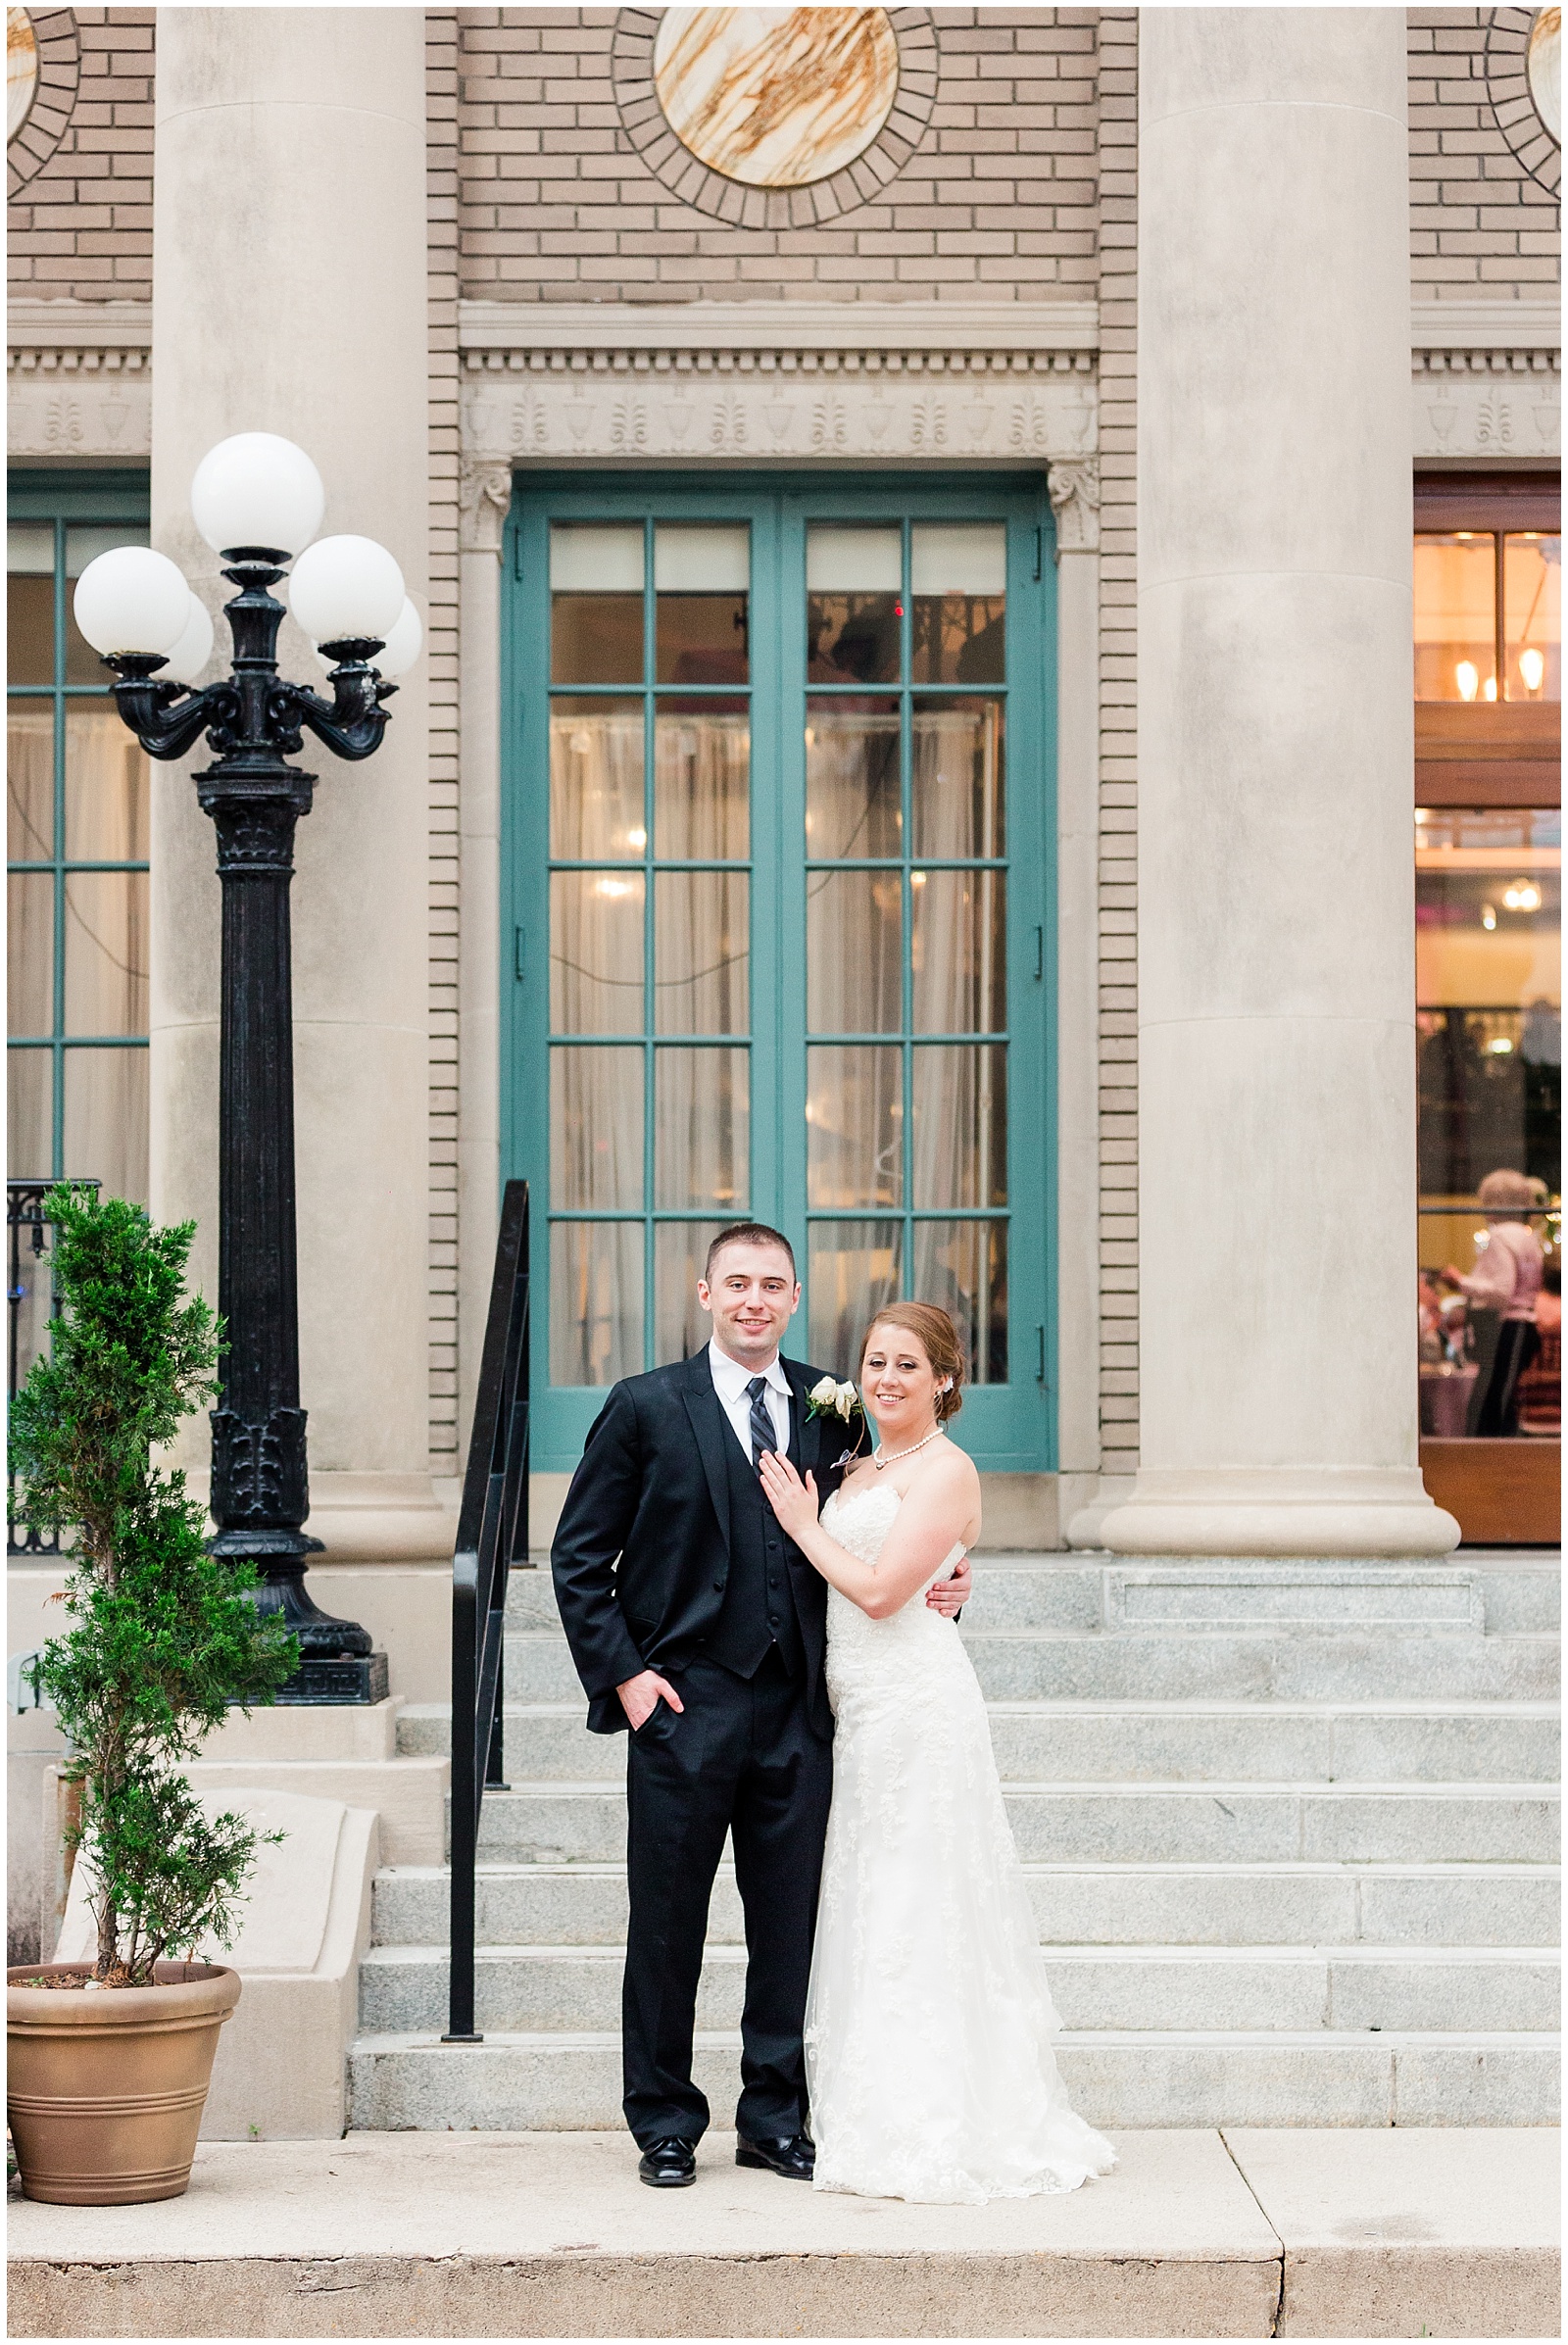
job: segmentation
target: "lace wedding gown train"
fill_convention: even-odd
[[[895,1617],[875,1622],[833,1589],[828,1595],[827,1685],[836,1720],[834,1781],[805,2033],[816,2188],[930,2203],[971,2203],[1071,2189],[1114,2165],[1114,2152],[1069,2106],[1051,2047],[1059,2026],[1050,1995],[1030,1904],[1001,1794],[983,1698],[956,1626],[924,1605],[922,1589]],[[902,1501],[891,1486],[873,1486],[829,1499],[823,1525],[850,1552],[874,1563]]]

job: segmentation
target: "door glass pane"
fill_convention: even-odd
[[[741,871],[660,872],[655,877],[657,1032],[663,1034],[745,1034],[749,1029],[749,876]]]
[[[1560,1268],[1560,816],[1527,809],[1421,809],[1417,816],[1417,997],[1421,1425],[1428,1437],[1556,1435],[1559,1423]],[[1503,1320],[1518,1275],[1541,1290],[1526,1336],[1503,1337]]]
[[[9,1177],[21,1179],[48,1179],[52,1173],[52,1054],[51,1050],[11,1049],[8,1052],[8,1124],[7,1156]]]
[[[896,681],[899,677],[902,619],[902,534],[899,527],[822,527],[809,528],[807,535],[808,681],[837,683]]]
[[[107,1194],[145,1203],[148,1196],[148,1097],[149,1055],[145,1049],[69,1049],[65,1053],[64,1162],[73,1176],[100,1179]]]
[[[693,1356],[709,1343],[713,1329],[710,1317],[703,1311],[696,1297],[697,1280],[704,1275],[708,1246],[723,1225],[721,1221],[707,1223],[658,1223],[655,1228],[655,1359],[662,1364]]]
[[[808,698],[806,728],[807,852],[811,859],[858,859],[899,855],[902,842],[899,701],[876,700]]]
[[[134,872],[75,873],[66,879],[66,1032],[82,1035],[145,1034],[148,1023],[147,874]]]
[[[8,1031],[17,1036],[49,1036],[53,1030],[53,936],[54,881],[49,874],[11,874],[8,879]]]
[[[1004,680],[1005,527],[1001,523],[914,526],[911,532],[911,630],[910,676],[915,683],[998,683]]]
[[[1504,608],[1507,697],[1511,700],[1560,702],[1560,537],[1536,533],[1509,534],[1504,543]]]
[[[550,1231],[550,1370],[552,1385],[603,1388],[643,1370],[643,1228],[639,1222],[556,1223]]]
[[[644,1145],[643,1111],[644,1054],[640,1048],[556,1048],[551,1050],[551,1205],[560,1211],[637,1210],[643,1203]]]
[[[1006,1024],[1004,873],[992,870],[911,872],[913,1029],[919,1033],[1003,1031]]]
[[[66,717],[66,808],[67,852],[74,860],[138,861],[148,858],[148,759],[112,704],[77,703],[68,707]]]
[[[920,701],[913,709],[911,751],[911,805],[914,855],[935,858],[1000,858],[1005,852],[1004,774],[1004,706],[999,700],[945,698]]]
[[[644,533],[641,524],[554,524],[549,532],[552,613],[552,681],[569,684],[640,684],[644,673],[643,617]]]
[[[968,1208],[1004,1205],[1007,1200],[1006,1133],[1006,1047],[983,1046],[916,1047],[912,1052],[913,1080],[911,1144],[912,1202],[915,1208]]]
[[[148,529],[131,524],[71,525],[66,532],[66,682],[73,684],[105,685],[111,680],[99,655],[78,633],[71,601],[74,584],[87,564],[101,554],[122,545],[146,545],[149,541]]]
[[[858,1375],[860,1342],[875,1311],[903,1294],[903,1224],[898,1222],[812,1222],[808,1255],[809,1303],[808,1326],[810,1359],[848,1377]]]
[[[746,1208],[750,1145],[749,1051],[741,1050],[672,1048],[656,1052],[655,1205],[664,1209],[715,1208],[731,1219]]]
[[[644,960],[643,923],[645,885],[642,873],[559,872],[552,875],[550,889],[551,981],[551,1023],[553,1033],[612,1034],[643,1031]]]
[[[1007,1383],[1006,1331],[1007,1307],[1006,1261],[1006,1223],[1000,1221],[917,1221],[914,1225],[914,1290],[918,1296],[947,1310],[966,1346],[969,1383],[979,1386]]]
[[[656,721],[656,851],[665,859],[743,860],[749,855],[750,713],[744,700],[682,704],[662,700]]]
[[[1414,543],[1415,699],[1423,702],[1495,700],[1494,640],[1494,542],[1491,533],[1417,534]]]
[[[657,679],[662,683],[730,684],[746,682],[749,671],[750,529],[745,525],[694,526],[660,524],[655,532]]]
[[[8,705],[8,860],[30,861],[49,859],[54,850],[53,703],[12,700]]]
[[[903,1106],[902,1052],[897,1047],[814,1046],[808,1051],[808,1093],[806,1115],[808,1142],[808,1200],[809,1207],[835,1209],[897,1206],[903,1202]]]
[[[12,523],[8,529],[8,681],[13,684],[50,684],[54,679],[54,526],[51,522]]]
[[[562,860],[641,857],[646,848],[644,790],[644,726],[641,701],[556,697],[551,704],[550,731],[551,853]]]
[[[809,1032],[899,1032],[902,1025],[902,883],[898,872],[808,873],[808,1024]]]

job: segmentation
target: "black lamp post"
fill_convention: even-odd
[[[363,539],[324,539],[309,549],[318,593],[312,602],[303,563],[292,584],[295,613],[308,627],[307,602],[331,618],[347,610],[357,626],[318,646],[332,688],[331,701],[277,674],[276,642],[285,608],[271,593],[294,555],[285,545],[235,542],[233,531],[267,501],[253,493],[240,513],[219,513],[225,576],[240,590],[224,608],[232,635],[231,674],[198,690],[162,671],[202,668],[212,628],[200,604],[184,614],[197,636],[191,655],[168,641],[178,569],[147,549],[118,549],[82,573],[77,620],[116,675],[119,712],[152,758],[177,759],[205,733],[216,760],[195,775],[199,803],[215,823],[222,897],[220,1114],[220,1309],[227,1330],[219,1406],[211,1413],[213,1552],[252,1560],[262,1577],[255,1598],[262,1609],[280,1613],[299,1638],[302,1667],[278,1698],[286,1702],[371,1702],[387,1693],[386,1660],[363,1626],[321,1613],[305,1588],[306,1557],[323,1544],[302,1530],[309,1508],[306,1416],[299,1395],[289,884],[296,823],[312,806],[316,776],[292,764],[307,729],[343,759],[368,758],[382,743],[393,685],[372,662],[402,630],[401,667],[417,652],[417,621],[409,606],[391,622],[385,606],[404,591],[391,558]],[[246,435],[216,450],[198,475],[192,501],[203,527],[202,477],[215,461],[270,435]],[[161,633],[165,652],[145,648]]]

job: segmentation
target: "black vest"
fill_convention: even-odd
[[[754,1677],[773,1644],[791,1677],[804,1673],[805,1654],[791,1588],[789,1557],[798,1553],[775,1518],[756,1473],[725,1419],[723,1434],[729,1500],[729,1562],[724,1600],[716,1624],[704,1648],[707,1656],[746,1680]]]

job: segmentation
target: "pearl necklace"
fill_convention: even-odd
[[[912,1455],[942,1435],[943,1428],[938,1424],[926,1437],[906,1449],[889,1456],[880,1450],[873,1453],[871,1461],[875,1470],[881,1471],[887,1466]]]

